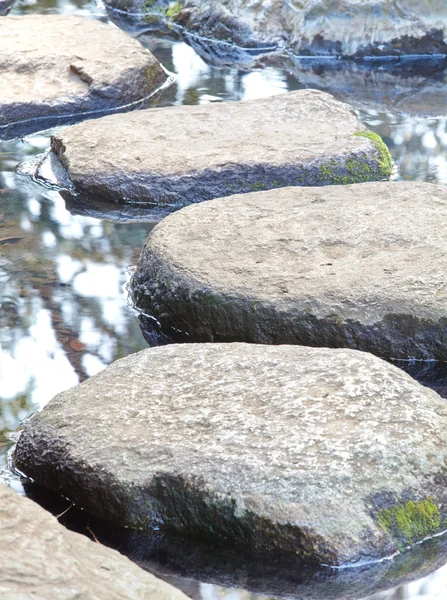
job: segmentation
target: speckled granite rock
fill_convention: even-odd
[[[25,425],[14,454],[17,467],[42,485],[65,495],[94,515],[120,525],[200,537],[254,553],[293,553],[297,561],[340,563],[385,555],[443,529],[446,509],[447,411],[445,401],[397,368],[369,354],[348,350],[315,349],[296,346],[272,346],[237,344],[183,344],[145,350],[116,362],[89,380],[57,396]]]
[[[137,41],[118,29],[95,20],[74,16],[46,15],[0,18],[0,70],[2,83],[0,93],[0,137],[8,137],[55,125],[61,117],[74,114],[101,112],[142,100],[151,94],[167,79],[167,75],[153,55]]]
[[[178,341],[243,341],[259,343],[293,343],[313,346],[346,347],[369,351],[381,357],[447,360],[447,297],[444,273],[447,269],[447,243],[443,228],[447,218],[447,191],[445,187],[422,183],[391,182],[317,188],[289,188],[221,199],[198,206],[188,207],[169,217],[154,229],[143,249],[131,286],[136,305],[142,312],[156,317],[165,331]]]
[[[154,0],[149,4],[143,0],[106,0],[106,5],[133,13],[139,12],[141,21],[146,23],[155,18],[170,22],[171,26],[182,32],[192,45],[202,43],[204,37],[219,42],[215,51],[218,55],[224,51],[223,44],[227,47],[226,53],[229,61],[232,53],[238,58],[240,48],[246,48],[250,53],[285,48],[297,55],[338,56],[359,58],[367,56],[396,56],[422,54],[447,54],[447,3],[443,0],[345,0],[338,2],[331,0],[275,0],[254,2],[250,0],[181,0],[175,3],[169,0]]]
[[[3,600],[84,600],[187,600],[184,594],[140,568],[116,551],[91,541],[84,536],[67,530],[52,515],[30,500],[18,495],[5,485],[0,485],[0,534],[2,542],[0,546],[0,592]]]
[[[145,203],[157,210],[171,211],[188,204],[236,193],[294,185],[324,185],[388,178],[391,173],[391,161],[388,150],[380,139],[372,139],[349,106],[337,101],[330,95],[313,90],[305,90],[252,101],[156,109],[106,117],[82,123],[58,132],[52,139],[52,150],[67,170],[76,191],[94,199],[103,198],[115,202]]]

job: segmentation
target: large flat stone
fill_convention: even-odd
[[[357,351],[238,344],[183,344],[145,350],[116,362],[95,377],[57,396],[26,424],[15,451],[16,466],[40,485],[61,493],[92,514],[119,525],[199,537],[237,547],[248,552],[279,557],[290,552],[298,560],[333,564],[381,557],[443,529],[446,515],[447,408],[444,400],[397,368],[371,355]]]
[[[245,49],[247,56],[262,52],[286,49],[296,55],[343,57],[353,58],[437,54],[447,54],[447,6],[444,0],[407,0],[403,3],[399,0],[344,0],[338,3],[331,0],[302,0],[298,2],[281,0],[262,0],[255,3],[251,0],[181,0],[174,5],[170,0],[152,0],[149,5],[146,0],[107,0],[105,5],[129,12],[133,19],[138,12],[141,22],[147,24],[157,18],[183,33],[193,46],[205,45],[207,39],[215,45],[209,44],[209,53],[221,59],[225,55],[229,63],[232,56],[241,59],[241,49]]]
[[[157,210],[171,211],[184,205],[236,193],[294,185],[324,185],[382,179],[391,175],[391,162],[387,148],[380,140],[372,140],[352,109],[327,94],[313,90],[305,90],[252,101],[155,109],[105,117],[98,120],[85,122],[63,130],[52,137],[52,150],[67,170],[76,192],[94,199],[102,198],[115,202],[145,203]]]
[[[179,341],[243,341],[261,343],[293,343],[313,346],[346,347],[369,351],[384,358],[410,358],[447,360],[447,293],[444,274],[447,269],[447,244],[444,228],[447,217],[447,191],[445,187],[422,183],[399,183],[395,182],[313,188],[289,188],[222,199],[187,208],[169,217],[154,229],[143,250],[131,286],[137,307],[144,313],[155,317],[172,337]]]
[[[2,542],[0,546],[0,592],[3,600],[79,600],[83,599],[94,600],[187,600],[184,594],[141,569],[121,554],[102,545],[91,541],[86,537],[68,530],[59,523],[56,518],[32,501],[20,496],[4,485],[0,485],[0,533]]]
[[[0,94],[0,137],[8,137],[55,125],[63,117],[74,115],[85,117],[144,100],[166,81],[167,75],[153,55],[137,41],[118,29],[95,20],[73,16],[48,15],[0,18],[0,70],[2,84]]]

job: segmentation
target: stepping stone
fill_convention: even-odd
[[[241,47],[251,54],[285,49],[294,55],[356,58],[416,55],[438,55],[447,54],[447,6],[444,0],[425,0],[421,11],[421,0],[406,0],[404,4],[399,0],[375,0],[364,2],[357,0],[347,0],[335,3],[331,0],[288,2],[281,0],[262,0],[254,7],[251,0],[235,0],[230,3],[219,0],[151,0],[150,4],[145,0],[105,0],[108,7],[128,11],[131,19],[135,19],[138,13],[143,24],[149,19],[161,20],[181,33],[194,46],[205,46],[208,38],[209,53],[219,57],[226,49],[227,63],[231,58],[232,50],[236,59],[240,59]]]
[[[91,541],[86,537],[68,530],[58,522],[56,518],[32,501],[15,493],[5,485],[0,485],[0,535],[2,542],[0,546],[0,586],[3,600],[16,600],[30,598],[50,600],[71,600],[75,598],[97,600],[187,600],[184,594],[140,568],[116,551]]]
[[[443,186],[421,183],[392,182],[318,188],[290,188],[221,199],[187,208],[169,217],[154,229],[143,250],[131,284],[135,304],[140,311],[157,319],[165,332],[178,341],[242,341],[258,343],[285,343],[331,347],[347,347],[368,351],[385,358],[407,358],[447,360],[447,239],[444,231],[447,220],[447,189]]]
[[[46,161],[58,158],[66,169],[77,194],[84,194],[96,201],[100,198],[113,202],[143,203],[169,212],[188,204],[241,192],[247,192],[293,185],[322,185],[384,179],[391,175],[391,160],[388,150],[379,137],[366,130],[350,107],[321,92],[305,90],[252,101],[156,109],[106,117],[82,123],[58,132],[52,139],[53,154]],[[45,176],[45,162],[35,175]]]
[[[124,109],[135,103],[135,107],[159,88],[167,79],[167,74],[152,54],[137,41],[118,29],[95,20],[73,16],[46,15],[0,18],[0,67],[2,84],[0,94],[0,137],[10,137],[56,125],[61,119],[93,117],[111,110]]]
[[[446,464],[447,458],[447,408],[444,400],[396,367],[366,353],[342,349],[236,344],[184,344],[148,349],[115,362],[103,372],[55,397],[43,410],[26,423],[15,452],[15,465],[39,485],[59,492],[95,516],[117,525],[202,538],[253,554],[294,556],[297,561],[337,564],[383,557],[444,529],[447,512]]]

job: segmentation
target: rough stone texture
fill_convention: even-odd
[[[151,94],[167,79],[167,75],[153,55],[138,42],[120,30],[95,20],[72,16],[45,15],[0,18],[0,72],[2,84],[0,94],[0,137],[10,137],[25,129],[30,131],[56,124],[55,119],[69,115],[105,111],[142,100]]]
[[[447,360],[447,291],[444,274],[447,268],[447,245],[444,228],[447,217],[447,191],[445,187],[422,183],[391,182],[317,188],[290,188],[222,199],[185,209],[169,217],[154,229],[143,249],[131,286],[136,305],[145,314],[155,316],[165,331],[178,341],[244,341],[262,343],[290,343],[314,346],[346,347],[369,351],[384,358],[410,358]]]
[[[15,451],[16,466],[39,484],[62,493],[91,513],[119,525],[199,536],[241,547],[253,553],[293,553],[296,559],[326,563],[339,563],[387,555],[409,542],[404,531],[382,528],[383,511],[405,510],[408,501],[435,508],[434,522],[415,519],[411,542],[442,530],[446,511],[447,411],[445,401],[400,370],[371,355],[350,350],[315,349],[302,347],[235,344],[188,344],[149,349],[122,359],[87,381],[57,396],[26,424]]]
[[[58,523],[57,519],[33,502],[20,496],[4,485],[0,485],[0,593],[3,600],[101,600],[121,600],[125,599],[146,600],[187,600],[184,594],[141,569],[121,554],[102,545],[94,543],[84,536],[70,531]]]
[[[158,210],[172,211],[184,205],[236,193],[294,185],[320,185],[375,180],[390,176],[391,166],[385,145],[354,134],[366,131],[350,107],[337,101],[330,95],[312,90],[305,90],[252,101],[155,109],[105,117],[95,121],[85,122],[63,130],[52,138],[52,149],[67,170],[78,194],[115,201],[146,203]]]
[[[240,46],[252,51],[265,51],[286,48],[297,55],[358,57],[373,56],[398,56],[420,54],[447,54],[447,5],[445,0],[346,0],[342,2],[331,0],[277,0],[254,2],[250,0],[181,0],[174,10],[169,10],[169,0],[155,0],[149,5],[143,0],[107,0],[106,5],[133,13],[138,12],[142,21],[157,18],[168,20],[190,40],[192,45],[203,43],[203,37],[220,42],[216,49],[217,56],[222,53],[226,44],[228,60],[233,50],[237,57]]]

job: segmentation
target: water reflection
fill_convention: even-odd
[[[127,307],[123,286],[127,277],[127,268],[135,263],[152,223],[147,223],[147,216],[118,206],[69,204],[56,192],[40,188],[13,173],[17,164],[43,151],[49,144],[49,132],[0,145],[0,473],[6,462],[6,451],[11,443],[8,436],[29,413],[44,406],[54,394],[101,370],[113,360],[146,347],[137,320]],[[357,107],[363,122],[383,136],[399,166],[401,179],[447,183],[447,106],[445,65],[437,64],[369,69],[346,63],[323,67],[299,64],[278,58],[254,69],[249,63],[218,67],[206,47],[193,47],[169,34],[165,39],[152,34],[138,35],[141,42],[153,52],[167,69],[177,73],[177,81],[159,100],[159,106],[229,101],[261,97],[305,87],[318,87]],[[447,566],[424,579],[370,596],[368,600],[438,600],[447,596]],[[23,0],[12,8],[12,14],[36,13],[74,13],[107,20],[103,9],[90,0]],[[162,575],[197,600],[260,600],[260,595],[211,583],[175,576],[166,569]],[[161,560],[151,568],[162,572]],[[433,376],[425,372],[427,380]]]
[[[56,192],[36,187],[10,172],[3,171],[0,175],[0,434],[0,467],[5,464],[5,452],[8,447],[6,435],[9,430],[14,430],[29,413],[42,407],[57,393],[96,373],[114,360],[146,346],[135,319],[128,308],[123,289],[128,277],[127,269],[134,261],[152,225],[146,224],[132,225],[104,222],[89,217],[73,216],[66,210],[62,197]],[[41,139],[37,138],[30,143],[22,143],[21,157],[27,153],[31,155],[39,148]],[[3,154],[3,169],[12,162],[20,143],[15,142],[10,153]]]

